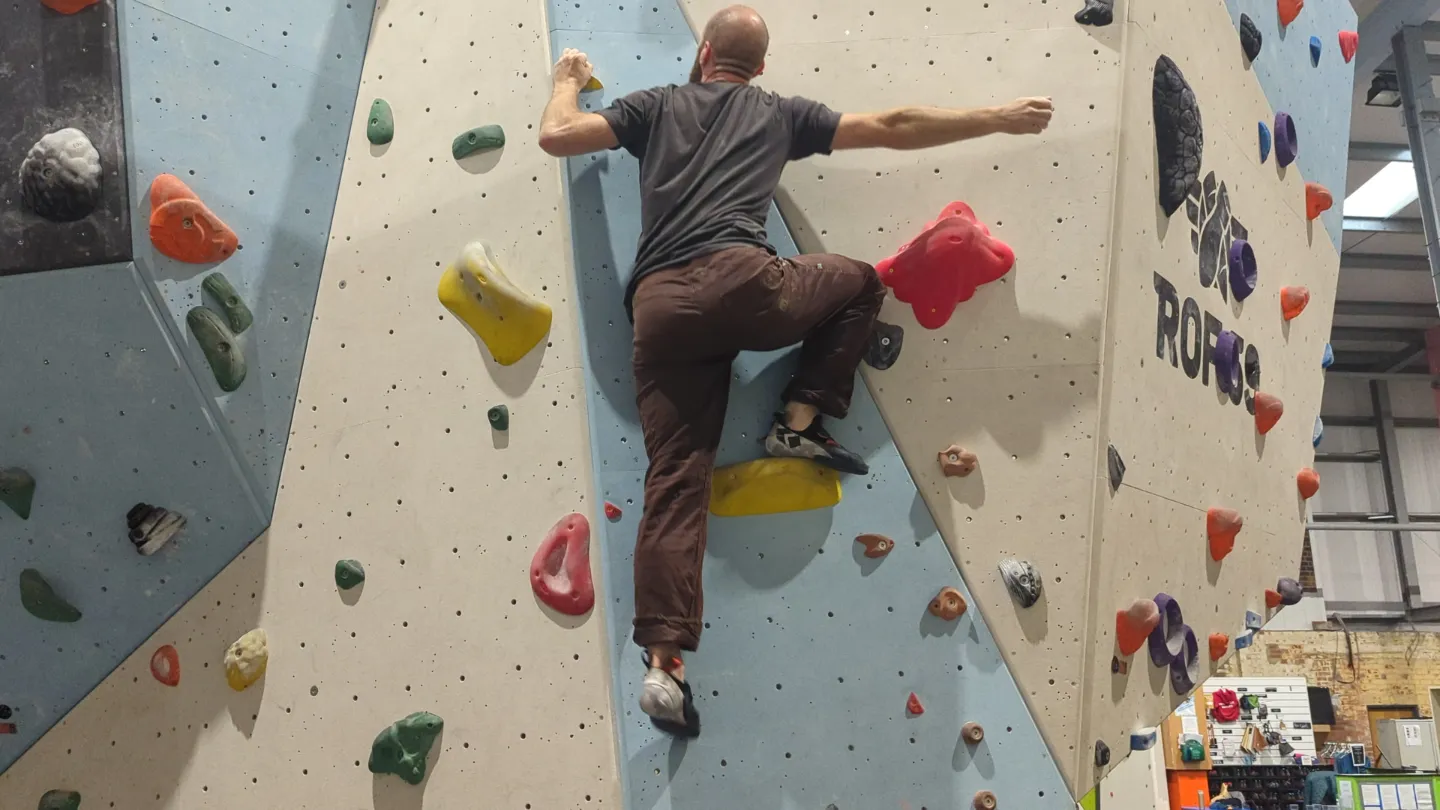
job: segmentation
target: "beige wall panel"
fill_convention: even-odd
[[[50,787],[78,788],[88,808],[379,808],[460,807],[514,808],[619,807],[603,605],[581,620],[549,614],[528,587],[528,567],[536,545],[553,523],[569,511],[595,512],[561,189],[554,161],[539,151],[531,128],[549,94],[542,2],[472,5],[444,0],[390,0],[377,11],[272,527],[0,779],[0,794],[29,807]],[[497,368],[471,334],[438,304],[435,289],[442,268],[474,239],[486,239],[513,280],[551,303],[556,315],[549,343],[511,368]],[[372,739],[387,724],[419,709],[436,712],[447,722],[427,784],[416,788],[365,770]],[[220,661],[229,642],[256,625],[268,630],[271,656],[266,678],[243,694],[226,687]],[[502,123],[510,140],[501,154],[457,165],[448,152],[454,134],[487,123]],[[390,100],[398,133],[389,148],[371,148],[363,133],[369,102],[376,95]],[[161,643],[176,644],[183,664],[181,685],[167,690],[148,675],[149,654]],[[364,589],[341,596],[333,582],[333,564],[340,558],[358,558],[367,568]],[[511,407],[509,434],[492,432],[485,411],[498,402]]]

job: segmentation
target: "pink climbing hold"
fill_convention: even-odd
[[[1355,31],[1340,31],[1338,35],[1339,47],[1345,62],[1350,63],[1353,59],[1358,49],[1359,39],[1359,34]]]
[[[160,647],[154,652],[150,661],[150,669],[153,677],[162,684],[172,687],[178,686],[180,679],[180,663],[177,650],[174,646],[166,644]]]
[[[1015,259],[1014,252],[1009,246],[992,236],[986,226],[978,221],[969,205],[956,201],[947,206],[935,220],[927,224],[919,236],[876,265],[877,272],[884,283],[894,291],[897,300],[911,305],[918,322],[927,329],[938,329],[948,321],[958,304],[972,298],[978,286],[1000,279],[1012,269]]]
[[[618,521],[622,516],[622,511],[619,507],[608,501],[604,503],[604,511],[607,518],[612,521]]]
[[[911,692],[906,704],[908,714],[916,716],[924,714],[924,709],[917,695]]]
[[[589,562],[590,527],[587,519],[579,513],[572,513],[559,521],[550,531],[540,545],[532,560],[530,575],[533,590],[540,600],[560,613],[576,616],[589,612],[594,605],[594,591]]]

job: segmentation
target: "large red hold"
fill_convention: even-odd
[[[1358,49],[1359,37],[1358,32],[1354,31],[1340,31],[1338,35],[1339,45],[1343,58],[1346,63],[1350,63],[1353,59]]]
[[[589,562],[590,525],[587,519],[579,513],[572,513],[559,521],[549,532],[538,548],[532,560],[530,575],[533,590],[540,600],[560,613],[578,616],[589,612],[594,604],[594,591]]]
[[[937,329],[948,321],[958,304],[972,298],[978,286],[998,280],[1012,269],[1015,260],[1014,251],[1007,245],[994,237],[966,203],[956,201],[947,206],[936,219],[928,224],[917,238],[903,246],[896,254],[877,263],[876,269],[883,282],[893,290],[897,300],[911,305],[918,322],[927,329]]]

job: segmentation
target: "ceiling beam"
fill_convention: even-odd
[[[1344,217],[1343,222],[1343,230],[1353,232],[1388,233],[1424,234],[1423,221],[1419,218],[1400,218]]]
[[[1357,83],[1369,84],[1373,73],[1383,61],[1393,55],[1392,39],[1402,26],[1423,24],[1440,11],[1440,0],[1384,0],[1359,23],[1359,46],[1355,59],[1355,74]]]
[[[1416,363],[1426,359],[1428,352],[1426,343],[1422,340],[1406,347],[1390,356],[1387,360],[1377,364],[1376,370],[1382,373],[1395,373],[1403,371]]]
[[[1361,326],[1334,326],[1331,331],[1331,340],[1339,342],[1360,342],[1405,344],[1424,343],[1425,337],[1424,329],[1389,328]]]
[[[1383,301],[1342,301],[1336,301],[1335,315],[1420,318],[1440,320],[1440,313],[1436,304]]]
[[[1405,162],[1412,162],[1412,155],[1408,144],[1369,142],[1358,142],[1352,141],[1349,145],[1349,159],[1353,161],[1386,162],[1398,161]]]
[[[1429,273],[1431,269],[1427,256],[1418,255],[1371,254],[1357,253],[1342,254],[1340,266],[1342,270],[1349,269],[1425,272]]]

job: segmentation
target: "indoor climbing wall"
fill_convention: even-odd
[[[573,617],[542,606],[529,585],[532,557],[553,525],[574,511],[603,522],[591,485],[583,381],[557,165],[536,146],[535,128],[551,87],[541,3],[481,6],[454,0],[389,0],[376,8],[354,119],[348,121],[342,177],[272,526],[0,779],[0,797],[20,796],[31,807],[46,789],[79,789],[88,808],[366,807],[619,808],[602,608]],[[447,269],[478,239],[513,283],[554,309],[551,326],[520,346],[479,321],[474,333],[436,295]],[[226,684],[230,645],[254,629],[264,629],[269,660],[262,677],[240,692]],[[455,136],[489,124],[504,128],[507,144],[457,160],[451,149]],[[151,676],[150,658],[166,644],[174,646],[181,676],[173,689]],[[377,97],[389,103],[394,133],[388,144],[369,142],[370,107]],[[237,655],[236,676],[258,671],[254,635]],[[222,201],[195,180],[190,187],[217,210]],[[423,782],[401,761],[398,752],[426,765]],[[502,349],[520,353],[512,366],[495,362]],[[302,228],[303,211],[285,211],[285,222]],[[256,44],[287,41],[269,27]],[[489,410],[504,405],[509,419],[491,423]],[[238,231],[238,212],[219,211]]]

